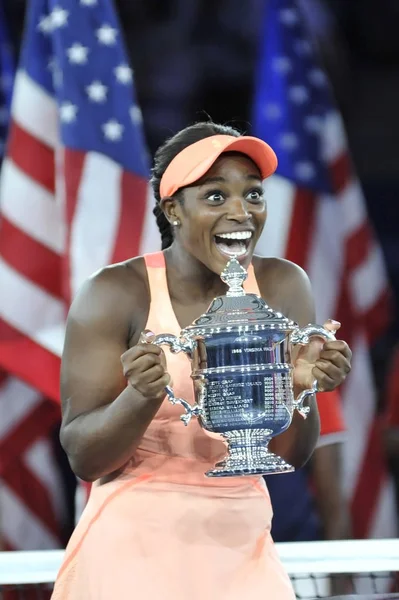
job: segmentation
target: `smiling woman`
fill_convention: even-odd
[[[272,508],[264,479],[259,476],[207,478],[203,474],[226,455],[226,445],[220,436],[206,432],[197,421],[182,428],[179,408],[165,401],[165,387],[173,380],[175,394],[193,403],[194,395],[189,361],[184,354],[173,354],[151,343],[153,332],[176,334],[205,312],[213,298],[227,292],[220,275],[232,253],[248,271],[245,291],[262,296],[268,305],[304,326],[315,318],[309,281],[302,269],[285,260],[255,256],[254,250],[268,215],[261,181],[273,173],[278,162],[272,149],[260,139],[240,135],[236,130],[211,123],[199,123],[183,130],[165,142],[156,155],[151,179],[156,201],[155,213],[162,238],[162,252],[131,259],[101,270],[88,279],[73,302],[68,316],[61,375],[62,419],[61,440],[75,474],[93,483],[90,499],[68,545],[53,593],[53,600],[113,598],[128,600],[134,595],[151,599],[178,600],[228,600],[268,598],[294,600],[292,585],[277,556],[271,535]],[[318,382],[319,390],[332,390],[344,380],[350,369],[351,351],[343,340],[323,343],[315,340],[295,357],[294,384],[296,394]],[[275,452],[297,467],[306,462],[315,447],[319,432],[318,407],[313,397],[306,422],[297,414],[288,430],[273,441]],[[333,321],[325,326],[336,332],[340,325]]]

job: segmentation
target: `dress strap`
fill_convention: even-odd
[[[258,284],[256,278],[253,265],[252,266],[252,262],[247,269],[248,276],[244,283],[244,289],[246,293],[250,293],[255,294],[259,296],[261,296]]]
[[[145,262],[147,273],[150,295],[150,306],[146,328],[157,334],[169,332],[170,333],[177,334],[181,331],[171,303],[166,276],[165,260],[163,251],[153,253],[145,254],[143,258]]]

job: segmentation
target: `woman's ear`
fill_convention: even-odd
[[[179,215],[177,214],[178,210],[178,201],[173,197],[165,197],[167,198],[162,198],[160,202],[160,206],[166,217],[171,225],[177,225],[180,221]]]

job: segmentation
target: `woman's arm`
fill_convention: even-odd
[[[350,369],[351,351],[344,341],[328,342],[315,337],[308,346],[302,347],[293,347],[292,361],[295,366],[294,375],[294,394],[296,398],[302,390],[311,388],[313,381],[317,379],[320,389],[326,391],[332,390],[342,383]],[[305,420],[296,410],[291,425],[287,431],[273,439],[270,448],[294,466],[298,468],[305,464],[312,454],[318,441],[320,430],[320,423],[317,405],[315,396],[311,396],[307,403],[311,410]],[[304,270],[289,261],[281,260],[279,264],[279,292],[283,314],[298,323],[300,327],[315,322],[315,310],[313,296],[309,279]],[[335,332],[340,325],[333,322],[323,326]]]
[[[116,271],[121,267],[114,267],[101,272],[86,283],[72,304],[68,317],[61,371],[62,422],[60,439],[74,473],[85,481],[93,481],[122,467],[131,456],[143,434],[159,408],[165,395],[164,388],[170,379],[165,373],[162,350],[150,344],[140,344],[128,349],[133,307],[136,300],[136,310],[143,312],[131,290],[127,292],[125,282],[126,273]]]

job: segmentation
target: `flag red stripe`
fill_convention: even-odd
[[[122,261],[140,254],[140,245],[143,232],[144,221],[145,217],[148,182],[142,178],[127,172],[123,172],[122,176],[121,189],[122,199],[118,230],[115,239],[115,244],[112,258],[112,262],[117,262]]]
[[[0,368],[4,369],[10,373],[26,382],[40,391],[47,397],[56,402],[59,402],[60,396],[59,392],[60,378],[59,372],[60,368],[60,358],[32,340],[0,318]]]
[[[70,248],[71,230],[76,208],[76,205],[86,157],[86,153],[66,148],[64,151],[64,171],[65,193],[65,201],[66,207],[65,212],[67,228],[67,248]],[[71,282],[71,276],[70,257],[68,252],[64,259],[62,273],[64,299],[68,307],[72,301]]]
[[[55,193],[55,176],[54,153],[53,149],[21,128],[15,121],[12,120],[8,142],[8,157],[26,174],[51,193]]]
[[[381,487],[386,476],[385,463],[385,458],[382,451],[381,429],[380,422],[375,419],[372,424],[372,428],[368,435],[367,442],[367,446],[360,469],[356,489],[351,502],[351,507],[353,534],[354,538],[363,538],[368,536],[376,510],[378,499],[378,494]]]
[[[348,274],[346,273],[341,283],[341,287],[336,306],[336,319],[341,323],[341,327],[339,331],[339,338],[344,340],[351,346],[353,346],[358,328],[359,320],[359,315],[353,313],[352,299],[348,283]]]
[[[60,534],[49,493],[42,483],[34,474],[31,469],[27,467],[21,459],[15,459],[5,475],[7,485],[22,502],[36,517],[56,538],[60,538]]]
[[[381,294],[378,299],[368,311],[362,315],[363,327],[370,345],[375,342],[388,331],[388,327],[392,324],[392,315],[394,314],[393,303],[393,295],[386,289]]]
[[[9,375],[8,374],[6,371],[0,369],[0,386],[2,386],[6,381]]]
[[[69,148],[65,148],[64,153],[64,174],[65,186],[66,208],[66,219],[68,227],[71,227],[75,213],[80,184],[82,179],[82,175],[86,157],[86,153],[81,151],[73,150]]]
[[[370,230],[366,222],[349,236],[346,241],[346,267],[348,271],[353,271],[362,265],[368,258],[372,245],[372,238]]]
[[[19,229],[6,218],[2,215],[0,226],[0,255],[13,269],[50,294],[61,299],[61,276],[60,278],[62,260],[60,256]]]
[[[39,439],[44,437],[53,430],[56,425],[60,422],[61,416],[60,408],[53,402],[49,400],[43,399],[38,405],[34,406],[30,413],[26,413],[21,421],[10,431],[5,436],[0,439],[0,475],[4,477],[6,470],[11,467],[14,460],[25,452],[35,442]]]
[[[306,269],[307,262],[312,240],[312,233],[314,228],[316,208],[316,199],[314,193],[304,188],[298,188],[295,194],[293,211],[291,217],[290,229],[285,257],[305,269]]]
[[[352,179],[350,158],[347,153],[342,153],[333,161],[329,165],[329,171],[332,178],[332,183],[334,191],[337,195],[343,191],[351,180]]]

